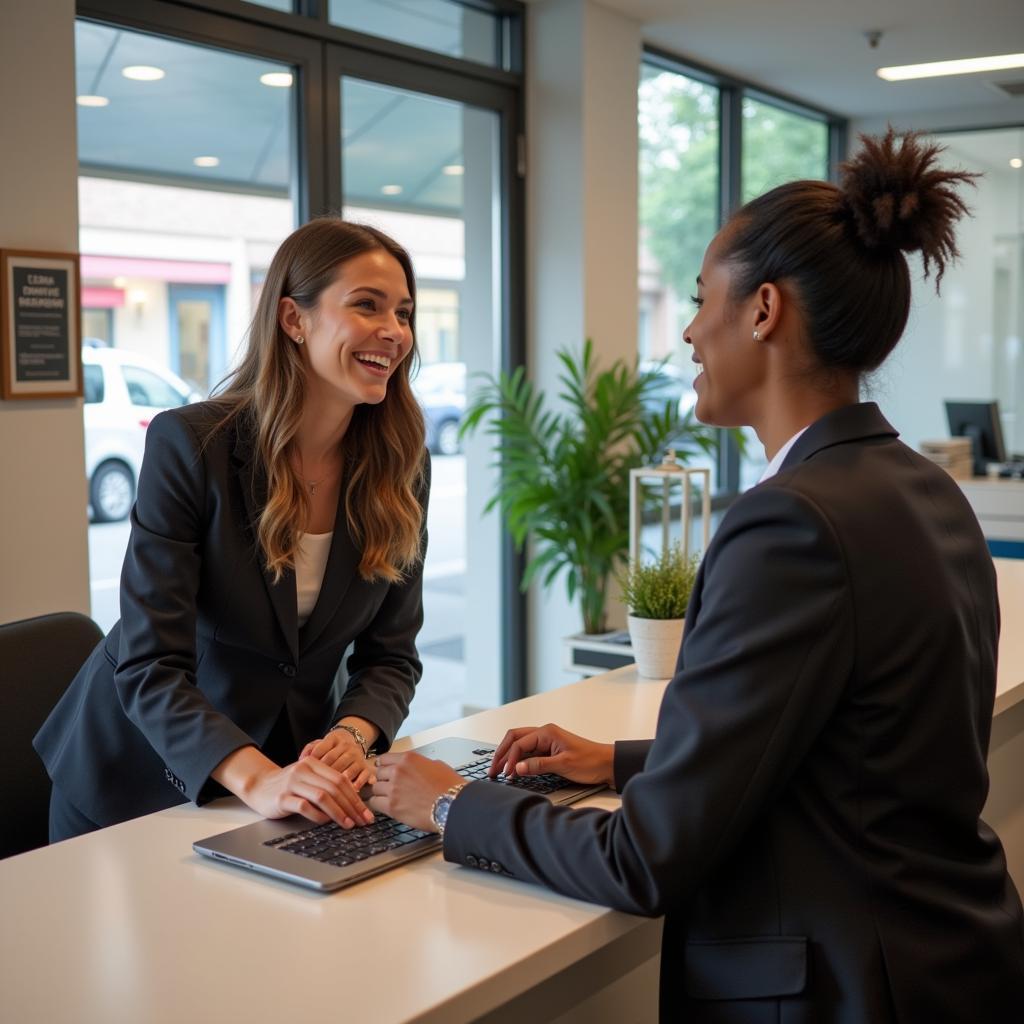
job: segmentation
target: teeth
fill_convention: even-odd
[[[356,355],[357,360],[364,363],[368,363],[379,366],[387,370],[390,367],[391,359],[386,356],[365,353],[361,353]]]

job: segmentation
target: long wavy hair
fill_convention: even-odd
[[[213,432],[235,420],[255,431],[258,453],[267,477],[267,497],[255,524],[257,540],[275,583],[287,568],[293,568],[299,534],[304,531],[312,510],[309,498],[291,459],[305,399],[306,372],[300,352],[278,323],[280,299],[290,296],[301,309],[311,314],[345,262],[368,251],[382,250],[393,256],[403,268],[410,296],[415,304],[415,283],[410,256],[398,243],[376,228],[325,216],[301,226],[280,245],[269,267],[249,331],[246,351],[239,365],[225,379],[214,400],[225,409]],[[357,405],[344,438],[344,503],[349,533],[362,552],[358,572],[364,580],[398,582],[419,557],[423,511],[418,495],[424,469],[425,433],[422,413],[410,387],[410,372],[419,359],[415,336],[415,305],[410,323],[413,347],[391,375],[383,402]]]

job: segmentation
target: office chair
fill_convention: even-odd
[[[30,741],[104,633],[88,616],[65,611],[0,625],[0,859],[47,844],[50,780]]]

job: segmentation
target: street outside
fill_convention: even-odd
[[[462,656],[465,591],[465,459],[462,455],[432,457],[432,485],[428,518],[429,546],[424,572],[424,624],[417,640],[425,671],[410,713],[399,734],[406,734],[461,717],[465,671]],[[118,595],[120,574],[131,526],[126,522],[89,525],[89,541],[92,617],[106,633],[119,617]]]

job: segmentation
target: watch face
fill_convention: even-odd
[[[443,796],[438,803],[436,814],[436,823],[439,828],[443,829],[446,823],[452,800],[451,796]]]

